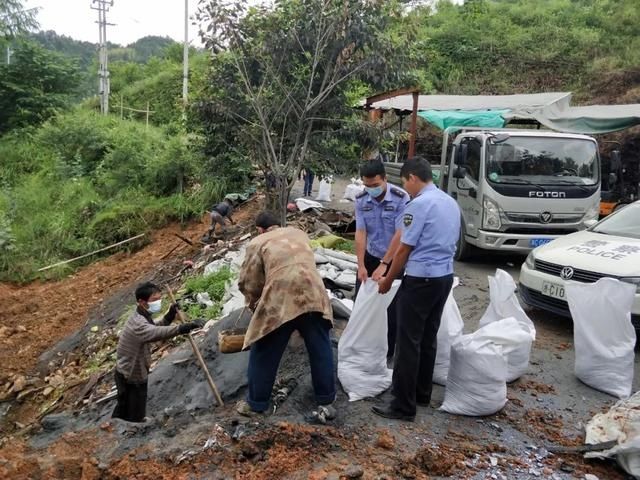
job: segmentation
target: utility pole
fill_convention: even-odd
[[[188,82],[189,60],[189,47],[188,28],[189,24],[188,19],[188,0],[185,0],[185,4],[184,27],[184,41],[183,64],[183,105],[186,110],[188,95]]]
[[[113,0],[92,0],[92,4],[91,8],[98,11],[98,15],[99,35],[99,44],[100,48],[99,55],[99,71],[98,71],[101,112],[103,115],[107,115],[109,111],[110,77],[109,79],[108,63],[107,26],[115,25],[107,22],[106,15],[110,8],[114,4]]]
[[[6,61],[7,65],[10,65],[11,60],[11,56],[13,52],[10,46],[8,45],[6,48]]]

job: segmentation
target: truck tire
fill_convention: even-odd
[[[460,235],[457,243],[455,257],[454,257],[456,261],[464,261],[469,259],[473,255],[474,246],[468,243],[465,238],[465,233],[464,224],[461,219],[461,224]]]

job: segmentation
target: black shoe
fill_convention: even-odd
[[[409,415],[392,408],[391,406],[373,406],[372,409],[373,413],[384,418],[397,420],[408,421],[414,421],[416,415]]]

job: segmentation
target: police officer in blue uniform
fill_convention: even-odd
[[[389,405],[373,406],[374,413],[386,418],[413,421],[416,413],[416,405],[428,406],[431,399],[433,370],[435,363],[438,331],[445,302],[452,287],[454,256],[459,235],[461,214],[456,201],[433,184],[430,164],[423,157],[415,157],[402,164],[401,175],[405,189],[412,197],[403,214],[401,241],[386,277],[379,281],[379,291],[384,294],[390,289],[393,279],[405,267],[405,274],[397,298],[398,327],[392,389],[393,399]]]
[[[400,241],[401,222],[405,206],[409,200],[409,196],[404,190],[388,184],[384,164],[379,160],[371,160],[362,165],[360,172],[366,190],[356,197],[356,252],[358,263],[358,272],[356,286],[356,296],[362,282],[370,277],[376,282],[385,275],[391,263],[394,252]],[[387,355],[390,359],[394,354],[396,335],[396,311],[395,299],[388,309],[388,350]]]

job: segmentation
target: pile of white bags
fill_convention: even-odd
[[[510,323],[508,331],[502,330],[500,326],[495,326],[487,332],[487,336],[492,336],[497,344],[505,347],[503,351],[506,357],[508,367],[507,382],[512,382],[525,374],[528,368],[531,348],[532,344],[535,339],[536,331],[533,323],[521,307],[516,296],[516,284],[510,274],[503,270],[497,268],[495,276],[489,277],[490,295],[490,304],[479,323],[481,329],[491,324],[509,318],[516,319],[517,324]]]
[[[361,286],[349,321],[339,341],[338,348],[338,377],[351,402],[369,397],[373,397],[388,389],[392,381],[392,370],[387,367],[387,309],[391,303],[400,285],[400,281],[394,281],[392,287],[389,292],[383,295],[378,293],[378,283],[368,280]]]
[[[446,385],[447,378],[450,362],[450,355],[451,345],[454,340],[461,335],[464,327],[464,323],[453,294],[453,289],[459,285],[459,278],[455,276],[453,284],[444,308],[440,325],[437,336],[437,350],[433,378],[433,382],[440,385]]]
[[[473,334],[460,336],[454,340],[451,349],[450,364],[444,402],[440,409],[450,413],[471,416],[484,416],[494,414],[503,408],[507,401],[507,390],[506,386],[507,364],[502,349],[489,339],[483,337],[481,329]]]
[[[575,374],[584,383],[596,389],[620,398],[628,398],[631,393],[634,371],[634,349],[636,342],[636,333],[631,321],[630,314],[637,286],[610,278],[603,278],[592,284],[585,283],[569,282],[565,287],[567,298],[574,324]]]
[[[329,175],[326,179],[324,178],[320,181],[318,194],[315,200],[322,202],[331,202],[331,193],[332,189],[333,177]]]

